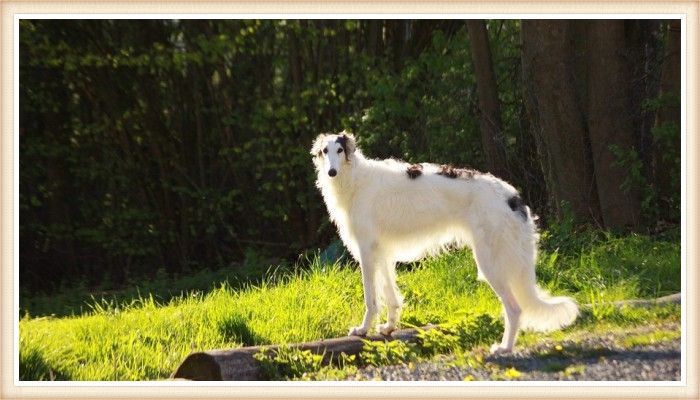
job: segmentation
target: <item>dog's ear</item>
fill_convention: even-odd
[[[326,135],[327,134],[319,134],[314,141],[311,148],[310,153],[312,156],[317,157],[315,156],[320,156]]]
[[[339,134],[344,144],[343,147],[344,147],[346,152],[346,156],[348,156],[355,152],[356,148],[356,141],[354,135],[344,130]]]

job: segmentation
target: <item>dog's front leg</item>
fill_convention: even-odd
[[[376,295],[376,266],[374,261],[371,256],[367,255],[368,256],[362,255],[360,264],[362,273],[362,278],[364,294],[365,308],[365,314],[361,326],[350,328],[349,335],[354,336],[364,336],[375,319],[378,313],[378,307]]]
[[[395,265],[393,261],[386,261],[377,272],[381,277],[377,282],[383,285],[381,289],[384,295],[387,307],[387,322],[383,324],[379,324],[377,327],[378,332],[383,335],[388,336],[397,328],[397,324],[400,318],[402,298],[398,288],[396,280]]]

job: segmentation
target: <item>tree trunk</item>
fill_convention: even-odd
[[[681,43],[680,20],[671,20],[668,29],[666,46],[662,68],[659,93],[659,97],[662,101],[662,105],[657,111],[654,127],[655,131],[653,142],[653,157],[654,185],[657,188],[660,202],[659,207],[662,211],[660,217],[666,219],[675,219],[670,211],[679,206],[673,204],[672,199],[679,195],[673,192],[678,190],[679,184],[674,186],[673,181],[679,181],[680,178],[674,175],[680,172],[677,166],[678,161],[673,159],[667,154],[669,147],[680,148],[681,143],[680,136],[681,116],[680,98],[681,68],[681,60],[680,47]]]
[[[516,138],[516,144],[515,155],[511,160],[511,176],[514,182],[518,182],[521,189],[521,195],[533,210],[537,214],[540,216],[540,223],[545,226],[548,222],[548,213],[546,212],[547,198],[547,194],[544,176],[539,164],[539,158],[537,154],[537,145],[530,119],[528,118],[527,105],[522,101],[518,114],[519,123]]]
[[[526,100],[532,120],[550,198],[550,202],[559,217],[563,216],[565,209],[562,203],[567,203],[575,220],[582,222],[597,219],[599,215],[596,190],[589,144],[587,140],[587,128],[576,91],[571,69],[572,60],[571,47],[567,44],[571,22],[567,21],[545,20],[523,20],[521,26],[522,54],[522,63]]]
[[[293,95],[292,99],[295,105],[299,108],[301,107],[301,91],[303,82],[301,49],[299,44],[299,40],[293,27],[287,32],[289,44],[289,68],[291,76]]]
[[[382,31],[383,21],[374,19],[369,21],[368,38],[368,51],[376,63],[379,58],[383,52],[383,38]]]
[[[644,175],[648,182],[652,182],[652,139],[651,128],[654,122],[655,114],[654,110],[644,106],[644,102],[657,96],[659,89],[660,68],[656,68],[661,58],[662,49],[660,45],[660,29],[661,25],[659,20],[625,20],[627,44],[629,59],[634,61],[630,66],[631,91],[632,107],[634,114],[633,121],[636,139],[635,145],[644,168]]]
[[[587,61],[588,67],[588,86],[587,101],[589,135],[601,214],[605,227],[618,230],[638,227],[641,204],[638,183],[631,181],[635,172],[629,169],[635,167],[621,161],[621,153],[628,154],[635,151],[635,142],[633,118],[630,94],[630,67],[626,59],[625,29],[624,21],[618,20],[589,20]],[[636,171],[639,175],[643,171]]]
[[[493,68],[491,51],[489,45],[488,34],[484,20],[467,20],[466,24],[468,31],[473,64],[476,77],[482,145],[489,170],[494,174],[506,180],[511,180],[507,164],[504,138],[503,134],[496,78]]]
[[[388,21],[387,28],[390,34],[390,47],[393,60],[393,67],[396,72],[400,71],[403,66],[405,56],[406,44],[407,21],[403,20],[392,20]]]

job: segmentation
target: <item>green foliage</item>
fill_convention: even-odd
[[[503,329],[503,325],[501,321],[487,314],[481,314],[477,315],[470,315],[447,328],[456,334],[459,339],[459,342],[462,348],[467,348],[482,344],[491,343],[497,339],[502,333]]]
[[[321,368],[316,372],[313,373],[309,372],[304,373],[301,377],[295,380],[308,381],[339,381],[346,380],[350,376],[356,374],[358,369],[356,365],[347,365],[341,368],[330,365]]]
[[[623,149],[617,145],[612,145],[608,148],[615,156],[617,159],[616,164],[621,167],[627,169],[629,174],[623,183],[621,189],[626,192],[629,192],[645,185],[646,181],[642,170],[643,166],[642,161],[635,149]]]
[[[410,161],[431,161],[478,167],[484,167],[477,120],[464,110],[476,103],[476,95],[472,90],[475,83],[469,60],[467,29],[460,29],[454,36],[449,38],[439,31],[433,35],[432,44],[418,58],[407,60],[401,72],[394,74],[379,70],[369,75],[368,97],[372,99],[371,105],[360,114],[353,115],[348,122],[358,135],[362,146],[370,155],[378,157],[400,157]]]
[[[681,155],[680,151],[681,143],[681,129],[680,122],[666,121],[651,128],[651,133],[656,150],[655,155],[658,159],[653,161],[658,174],[669,182],[664,182],[661,188],[654,186],[648,189],[654,196],[655,206],[664,209],[656,212],[662,217],[670,218],[675,221],[680,221],[681,181]],[[656,97],[645,100],[642,105],[644,110],[657,112],[665,108],[676,110],[680,116],[681,102],[680,93],[666,92]],[[658,185],[661,182],[654,182]]]
[[[477,104],[466,29],[445,29],[441,22],[416,33],[426,45],[410,42],[400,56],[391,45],[368,48],[368,21],[228,20],[206,21],[182,20],[22,20],[20,24],[20,125],[22,129],[20,185],[22,286],[33,293],[57,291],[64,280],[73,285],[82,279],[89,288],[109,283],[118,288],[153,275],[161,267],[170,275],[227,267],[231,260],[243,260],[251,250],[264,258],[271,253],[283,258],[330,243],[333,233],[314,184],[313,169],[306,149],[318,133],[348,128],[355,132],[368,155],[439,161],[482,168],[484,164],[476,118],[471,111]],[[493,37],[495,66],[503,76],[505,131],[513,145],[520,115],[517,67],[512,69],[519,35],[517,21],[500,21]],[[383,29],[393,29],[391,22],[379,21]]]
[[[669,188],[664,197],[659,199],[659,204],[669,208],[668,216],[672,217],[674,221],[680,221],[681,187],[681,174],[682,168],[681,164],[680,143],[680,127],[677,123],[668,122],[652,128],[651,132],[655,140],[660,147],[659,154],[661,154],[661,163],[671,169],[662,175],[671,181],[666,184]]]
[[[324,67],[307,57],[308,52],[328,46],[335,36],[356,34],[359,24],[313,23],[294,21],[229,20],[209,21],[161,20],[70,21],[24,20],[20,23],[22,157],[20,209],[23,269],[22,284],[33,292],[58,290],[61,281],[85,278],[89,287],[108,280],[119,286],[152,275],[157,266],[172,274],[227,266],[231,260],[243,260],[249,248],[260,254],[294,254],[313,245],[323,245],[331,232],[318,216],[322,213],[307,149],[317,132],[340,128],[339,116],[360,108],[354,92],[366,84],[361,73],[368,64],[365,57],[349,57],[350,63]],[[298,94],[290,76],[289,49],[277,43],[287,43],[291,35],[298,35],[305,46],[298,51],[303,74]]]
[[[255,354],[254,358],[260,362],[264,377],[269,380],[287,380],[291,378],[298,378],[307,373],[318,372],[321,368],[321,363],[323,359],[323,355],[314,354],[308,350],[303,351],[282,346],[273,351],[267,351],[264,347],[260,352]]]
[[[435,328],[436,329],[422,330],[418,334],[422,351],[428,354],[442,354],[451,352],[458,348],[460,339],[458,336],[452,333],[444,331],[443,329]]]
[[[379,366],[394,365],[407,362],[416,359],[418,355],[416,347],[414,344],[396,340],[392,341],[375,341],[363,340],[364,346],[360,356],[361,361],[363,365],[374,366]]]
[[[609,147],[611,151],[617,158],[616,164],[624,168],[629,173],[620,188],[626,192],[640,192],[641,200],[641,214],[647,225],[657,220],[663,215],[677,214],[680,210],[680,203],[676,203],[673,211],[669,214],[668,210],[661,212],[658,200],[659,194],[652,182],[644,174],[644,165],[637,151],[633,149],[621,149],[619,146],[613,145]],[[678,196],[680,196],[680,168],[677,176],[673,173],[674,181],[672,184],[677,190]]]
[[[154,276],[161,267],[170,277],[207,268],[218,270],[250,257],[285,259],[330,243],[334,234],[318,194],[307,149],[312,139],[320,132],[350,128],[368,155],[450,163],[483,169],[486,164],[477,123],[479,111],[468,35],[461,23],[440,21],[272,20],[25,20],[20,21],[20,220],[21,286],[32,294],[61,291],[62,285],[82,285],[93,289],[120,288]],[[519,21],[489,20],[487,24],[501,107],[502,132],[514,184],[533,208],[546,215],[547,196],[523,101]],[[656,210],[670,208],[680,218],[680,128],[671,124],[655,127],[652,133],[666,164],[671,165],[669,191],[645,186],[644,208],[652,221]],[[631,171],[627,186],[637,186],[648,173],[636,153],[622,152],[619,160]],[[678,95],[668,94],[644,101],[645,112],[679,104]],[[375,24],[382,38],[370,37]]]
[[[391,21],[376,21],[386,37],[371,47],[370,21],[228,20],[25,20],[20,21],[20,202],[21,283],[23,291],[53,293],[66,284],[102,289],[123,288],[165,269],[167,276],[228,267],[232,260],[287,258],[330,242],[334,233],[313,183],[314,176],[307,148],[318,132],[350,128],[369,156],[425,160],[482,168],[486,165],[480,139],[474,75],[466,28],[441,21],[410,22],[402,27]],[[502,110],[503,135],[514,183],[534,209],[544,210],[546,201],[536,151],[527,129],[521,87],[519,21],[487,21]],[[669,172],[672,195],[646,190],[643,204],[651,220],[660,203],[678,212],[680,201],[679,127],[661,125],[652,134],[675,170]],[[630,170],[629,187],[638,185],[643,173],[637,153],[622,152],[619,160]],[[666,95],[645,101],[645,111],[678,104],[678,96]],[[402,50],[389,38],[398,29],[413,31]]]
[[[492,343],[502,334],[503,328],[502,322],[494,319],[491,315],[485,314],[476,315],[468,314],[465,317],[455,322],[444,324],[437,328],[421,331],[418,336],[421,350],[424,354],[431,355],[469,349],[478,345]]]

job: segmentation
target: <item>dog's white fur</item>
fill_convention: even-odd
[[[412,180],[407,173],[408,164],[393,159],[379,160],[365,158],[356,146],[354,137],[348,133],[324,134],[318,136],[311,149],[318,176],[317,181],[332,220],[337,227],[340,237],[361,268],[366,311],[361,325],[350,330],[349,335],[365,335],[376,317],[383,301],[387,307],[387,322],[377,327],[380,333],[388,335],[395,330],[400,317],[402,298],[396,284],[395,263],[414,261],[426,255],[436,253],[452,245],[471,247],[478,267],[478,277],[490,284],[504,305],[505,329],[501,343],[492,345],[491,352],[509,352],[513,348],[519,328],[550,330],[567,326],[575,320],[578,314],[577,304],[569,297],[550,297],[535,285],[535,268],[538,234],[529,208],[521,205],[520,212],[511,209],[507,201],[519,193],[511,185],[489,174],[476,174],[465,179],[441,176],[439,166],[423,162],[421,175]]]

